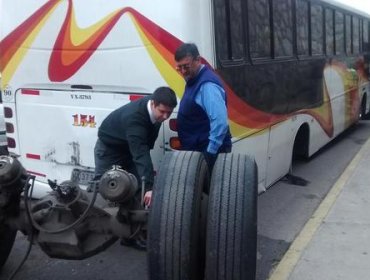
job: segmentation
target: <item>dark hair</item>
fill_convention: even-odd
[[[198,58],[200,54],[199,53],[197,46],[193,43],[184,43],[176,50],[175,55],[175,61],[177,61],[177,62],[188,56],[190,56],[195,59],[196,58]]]
[[[171,88],[167,87],[158,87],[154,92],[152,96],[152,100],[154,101],[155,106],[162,104],[169,107],[174,108],[177,106],[177,98],[175,93]]]

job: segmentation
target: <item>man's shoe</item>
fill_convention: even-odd
[[[146,240],[136,239],[135,238],[135,242],[133,246],[135,249],[143,251],[146,251],[147,247],[147,243]]]
[[[146,244],[146,240],[136,239],[122,238],[120,244],[124,246],[131,247],[137,249],[137,250],[146,251],[147,246]]]

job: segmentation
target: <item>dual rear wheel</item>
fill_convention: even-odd
[[[244,155],[228,154],[220,154],[210,177],[206,163],[201,153],[178,151],[166,154],[158,175],[155,186],[152,206],[149,221],[149,238],[148,257],[150,280],[183,280],[210,279],[214,280],[241,279],[254,279],[256,264],[257,206],[257,170],[254,160]]]

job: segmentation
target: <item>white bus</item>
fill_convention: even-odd
[[[1,3],[0,28],[0,66],[8,150],[17,156],[28,172],[36,176],[35,196],[43,194],[48,187],[47,180],[64,180],[73,177],[85,184],[94,170],[93,150],[99,126],[106,115],[114,109],[143,95],[149,94],[159,86],[167,85],[174,89],[180,100],[185,83],[175,68],[174,51],[183,42],[195,42],[199,48],[203,61],[211,66],[219,75],[227,87],[229,119],[233,141],[233,151],[252,155],[257,161],[259,192],[263,191],[289,172],[293,157],[302,156],[309,157],[360,118],[369,116],[370,101],[369,78],[369,16],[329,1],[299,0],[257,0],[251,1],[201,0],[151,0],[109,0],[65,0],[37,1],[5,0]],[[176,132],[171,130],[166,122],[153,154],[157,166],[165,150],[170,149],[171,137],[176,137]]]
[[[0,155],[4,155],[8,153],[7,150],[7,143],[5,127],[4,115],[3,110],[3,106],[1,98],[1,87],[0,89]],[[0,85],[1,83],[1,72],[0,74]]]

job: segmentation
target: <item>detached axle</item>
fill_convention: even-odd
[[[117,167],[106,172],[99,181],[93,183],[93,192],[88,192],[80,188],[78,184],[69,180],[59,183],[48,181],[51,189],[49,194],[37,201],[32,200],[31,196],[34,177],[28,174],[17,159],[9,156],[0,156],[0,230],[5,227],[14,231],[20,230],[25,234],[32,232],[33,238],[40,246],[45,253],[51,257],[67,259],[84,259],[104,250],[120,238],[134,239],[146,231],[147,213],[140,204],[140,197],[136,197],[138,190],[137,182],[135,176]],[[3,246],[1,239],[0,246]]]
[[[0,156],[0,269],[4,265],[14,242],[17,230],[29,236],[30,244],[37,243],[46,254],[54,258],[71,259],[83,259],[102,251],[118,239],[122,238],[137,245],[146,237],[148,227],[148,271],[150,280],[200,280],[205,279],[234,280],[255,279],[256,264],[257,214],[257,167],[253,158],[238,154],[219,154],[211,174],[201,152],[176,151],[165,154],[153,187],[153,197],[149,215],[141,204],[142,196],[135,177],[131,174],[117,167],[106,172],[99,181],[92,183],[92,192],[83,191],[72,179],[61,183],[49,182],[51,188],[49,194],[40,200],[31,200],[34,177],[28,174],[19,162],[14,158],[6,156]]]

